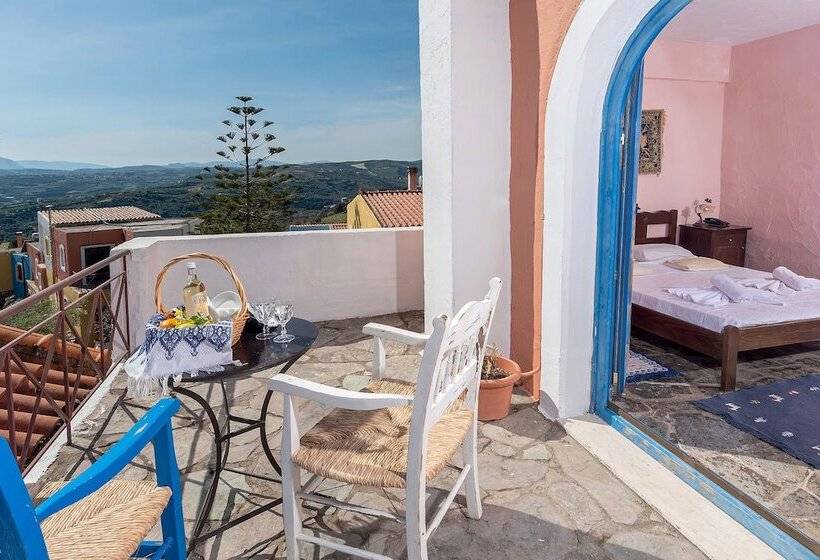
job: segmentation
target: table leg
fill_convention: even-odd
[[[188,540],[188,554],[192,551],[202,531],[205,521],[209,516],[215,499],[217,487],[221,473],[225,466],[227,459],[227,453],[223,454],[222,435],[222,429],[214,412],[207,400],[198,394],[183,387],[178,386],[173,389],[176,396],[183,396],[192,400],[199,404],[207,416],[213,429],[215,452],[215,463],[211,480],[206,493],[206,497],[195,523],[194,528]]]
[[[267,416],[271,399],[273,395],[272,391],[268,390],[264,399],[261,411],[260,420],[260,437],[263,450],[268,460],[276,472],[281,476],[281,468],[269,445],[266,428]],[[304,354],[300,354],[289,361],[282,367],[278,373],[286,373],[298,360]]]
[[[202,535],[203,525],[210,515],[215,498],[217,486],[223,470],[236,472],[226,466],[230,447],[231,438],[258,428],[263,450],[267,459],[277,474],[281,476],[281,468],[269,445],[266,428],[268,411],[273,393],[269,390],[265,396],[258,420],[235,416],[230,413],[230,405],[224,381],[220,380],[221,387],[226,414],[226,420],[223,434],[223,427],[219,425],[216,415],[205,398],[183,387],[174,387],[175,393],[192,399],[200,405],[208,416],[214,431],[216,464],[203,506],[196,521],[194,529],[188,541],[188,552],[190,553],[198,542],[215,536],[282,503],[282,498],[277,498],[242,515]],[[290,359],[280,370],[279,374],[287,372],[305,352]],[[249,476],[273,482],[281,482],[262,475],[248,473],[241,473]],[[230,430],[232,421],[247,425],[235,431]]]

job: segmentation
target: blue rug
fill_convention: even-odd
[[[680,373],[656,361],[651,359],[644,355],[629,349],[626,383],[630,383],[675,377]]]
[[[695,405],[704,410],[719,415],[736,428],[743,430],[801,460],[816,468],[820,468],[820,395],[820,373],[723,394],[707,399],[695,401]]]

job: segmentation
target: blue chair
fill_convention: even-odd
[[[44,492],[48,497],[36,508],[29,496],[8,443],[0,439],[0,560],[109,560],[133,557],[144,557],[183,560],[187,557],[182,511],[180,479],[174,449],[171,419],[180,406],[177,400],[166,397],[152,407],[121,440],[76,478],[66,483],[48,485]],[[156,483],[113,479],[149,444],[153,444],[156,467]],[[156,522],[161,521],[163,541],[143,541]]]

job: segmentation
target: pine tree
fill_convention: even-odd
[[[265,232],[283,230],[289,225],[293,212],[291,208],[295,193],[285,185],[291,177],[284,166],[266,164],[271,157],[283,152],[284,148],[275,144],[276,136],[267,130],[274,122],[265,120],[260,123],[256,117],[265,109],[247,104],[254,99],[249,96],[238,96],[242,106],[230,106],[227,110],[238,118],[222,120],[228,131],[216,138],[227,148],[215,153],[228,163],[206,167],[198,178],[203,181],[214,180],[216,192],[205,205],[199,232],[209,234]]]

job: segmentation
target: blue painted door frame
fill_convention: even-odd
[[[629,305],[631,293],[631,276],[630,269],[637,181],[637,157],[634,144],[639,124],[643,58],[662,29],[692,0],[658,0],[628,40],[616,64],[605,99],[601,135],[597,236],[596,296],[593,334],[592,389],[591,409],[646,452],[663,463],[682,479],[787,559],[810,560],[819,558],[799,542],[773,525],[725,490],[608,407],[612,388],[613,372],[618,372],[619,389],[623,389],[627,345],[629,338]]]

